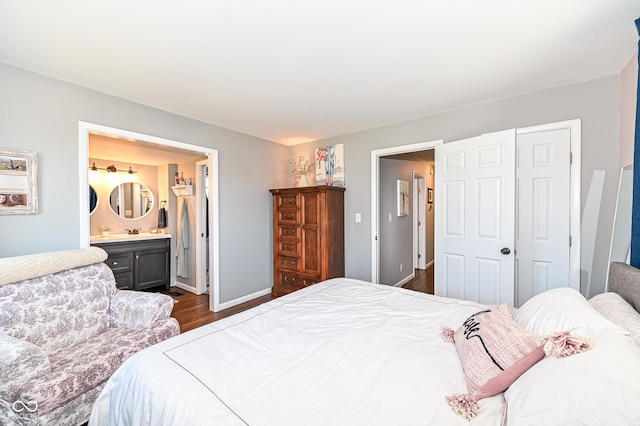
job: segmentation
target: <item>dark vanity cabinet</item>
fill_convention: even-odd
[[[158,238],[154,239],[136,240],[114,242],[92,243],[93,246],[101,247],[109,254],[105,263],[113,270],[118,289],[142,290],[154,287],[163,286],[168,289],[170,285],[170,238]]]

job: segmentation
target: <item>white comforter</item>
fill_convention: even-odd
[[[445,401],[445,395],[467,392],[464,376],[454,345],[443,341],[440,336],[442,325],[456,328],[469,316],[484,307],[476,303],[442,298],[408,290],[349,279],[333,279],[277,299],[250,310],[159,343],[131,357],[107,382],[93,409],[90,425],[402,425],[502,425],[505,402],[502,394],[480,401],[481,413],[470,422],[453,413]]]

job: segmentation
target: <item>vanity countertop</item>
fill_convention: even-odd
[[[110,243],[141,240],[171,238],[171,234],[159,233],[155,233],[145,232],[147,233],[129,234],[113,234],[106,236],[96,235],[90,236],[90,243]]]

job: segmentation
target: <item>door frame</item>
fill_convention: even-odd
[[[210,257],[210,281],[212,288],[210,292],[210,310],[215,312],[219,311],[219,217],[218,150],[140,133],[82,121],[78,121],[79,157],[79,206],[80,248],[90,247],[90,229],[88,192],[89,152],[89,133],[102,133],[128,139],[198,152],[207,155],[209,168],[210,208],[210,229],[213,236],[209,241]]]
[[[529,133],[566,129],[570,129],[570,150],[571,154],[570,169],[570,231],[571,243],[570,248],[569,273],[570,279],[569,286],[580,291],[581,262],[581,242],[582,238],[581,233],[581,119],[573,119],[571,120],[551,123],[516,129],[516,148],[518,135]]]
[[[441,138],[440,140],[431,141],[379,149],[371,151],[371,236],[372,246],[371,257],[371,282],[377,283],[379,276],[379,247],[377,243],[380,230],[379,225],[379,179],[380,157],[396,154],[415,152],[433,149],[444,142]]]
[[[207,218],[206,212],[207,210],[207,199],[205,191],[205,180],[204,167],[208,165],[208,160],[196,161],[196,207],[197,211],[196,220],[196,232],[197,240],[196,261],[196,294],[201,296],[206,290],[206,272],[207,268],[206,261],[207,246],[205,236],[207,224],[206,222]],[[211,264],[208,269],[211,270]]]
[[[426,193],[426,177],[421,173],[414,170],[412,173],[413,185],[413,269],[426,269]],[[420,223],[423,231],[420,235]],[[422,258],[418,259],[418,254],[421,254]],[[418,182],[422,182],[421,187]]]

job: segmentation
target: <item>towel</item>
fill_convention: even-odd
[[[167,213],[165,208],[161,207],[158,212],[158,221],[157,228],[159,229],[166,228],[167,226]]]

